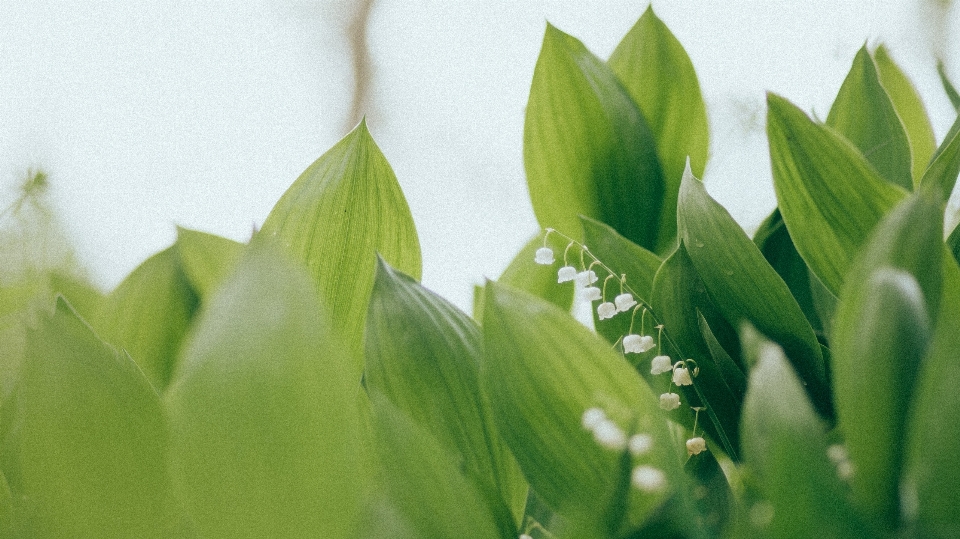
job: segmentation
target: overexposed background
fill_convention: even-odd
[[[351,128],[355,81],[352,55],[359,2],[337,0],[0,1],[0,209],[13,201],[16,185],[28,167],[41,167],[51,175],[51,200],[81,260],[101,288],[110,289],[145,258],[175,241],[175,224],[245,241],[296,176]],[[469,311],[473,284],[498,276],[514,254],[538,229],[527,195],[521,154],[524,109],[546,21],[581,39],[599,57],[606,58],[648,5],[649,1],[417,0],[375,0],[365,29],[371,70],[363,107],[371,132],[393,166],[410,205],[423,248],[424,284]],[[936,79],[935,58],[941,56],[954,80],[960,80],[960,41],[946,39],[958,30],[960,13],[944,0],[877,1],[655,0],[652,6],[685,47],[697,70],[711,122],[711,157],[704,177],[709,190],[749,232],[775,206],[764,129],[764,91],[779,93],[824,118],[858,48],[885,42],[924,98],[939,142],[956,116]]]

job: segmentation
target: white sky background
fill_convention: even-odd
[[[145,258],[175,241],[175,224],[245,241],[284,191],[306,167],[345,134],[352,79],[345,29],[352,3],[341,0],[124,1],[66,2],[0,0],[0,165],[0,207],[10,203],[12,188],[28,166],[42,167],[51,174],[53,200],[82,258],[104,290],[113,287]],[[646,8],[648,1],[377,1],[368,32],[374,68],[373,105],[367,116],[371,132],[393,166],[410,205],[424,251],[423,283],[469,312],[474,284],[496,276],[538,228],[528,198],[521,156],[524,109],[546,21],[581,39],[594,53],[605,59]],[[697,71],[711,120],[711,158],[704,178],[710,192],[750,232],[775,205],[763,125],[764,91],[771,90],[824,117],[859,47],[884,42],[919,89],[940,141],[955,116],[938,83],[932,50],[940,50],[955,81],[960,81],[960,42],[944,39],[959,28],[960,9],[936,14],[933,1],[750,1],[660,0],[653,7],[685,47]]]

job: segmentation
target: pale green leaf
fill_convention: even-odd
[[[209,298],[226,276],[239,258],[245,245],[216,235],[193,230],[177,227],[177,249],[180,259],[180,263],[192,287],[201,299]]]
[[[902,122],[909,140],[912,159],[912,168],[913,186],[919,185],[919,182],[936,147],[935,137],[925,108],[914,86],[890,56],[885,46],[881,45],[874,51],[874,59],[880,80]]]
[[[876,224],[905,194],[904,190],[883,180],[855,147],[831,129],[814,123],[800,110],[783,98],[768,93],[767,128],[775,189],[781,214],[797,250],[811,269],[832,294],[838,294],[851,260]]]
[[[698,176],[702,176],[707,159],[709,140],[706,110],[694,67],[683,47],[663,22],[654,13],[649,7],[621,41],[610,57],[608,63],[639,107],[654,136],[665,183],[664,206],[661,212],[660,235],[657,251],[664,255],[667,246],[675,243],[676,219],[676,199],[686,159],[690,158],[692,168]]]
[[[476,323],[445,300],[425,289],[411,278],[394,270],[381,260],[378,265],[367,321],[365,384],[368,390],[381,392],[390,402],[435,438],[445,451],[462,461],[468,478],[480,489],[492,513],[515,529],[522,517],[527,494],[527,485],[512,455],[497,433],[489,403],[480,389],[479,372],[482,355],[482,336]]]
[[[945,138],[934,154],[920,181],[921,185],[937,188],[943,200],[949,200],[960,172],[960,114],[958,116]]]
[[[419,243],[410,211],[393,170],[369,133],[364,120],[356,128],[305,170],[278,201],[255,238],[272,238],[307,267],[339,337],[356,354],[355,375],[358,380],[362,369],[362,341],[365,316],[374,277],[375,261],[377,252],[393,266],[418,279],[421,275],[421,257]]]
[[[224,283],[203,308],[190,341],[185,344],[182,359],[164,400],[172,431],[172,468],[200,535],[212,538],[348,537],[359,509],[364,477],[359,468],[359,412],[356,406],[357,387],[347,351],[331,334],[309,276],[276,251],[259,248],[247,253]]]
[[[911,189],[914,184],[911,173],[911,148],[905,129],[890,98],[880,81],[876,66],[865,46],[860,49],[828,115],[826,125],[834,129],[854,144],[885,179],[906,189]]]
[[[937,69],[942,85],[947,96],[954,108],[960,111],[960,95],[949,78],[947,74],[942,60],[938,60],[937,65]]]
[[[610,68],[575,38],[548,24],[535,70],[526,111],[524,134],[524,161],[531,200],[539,223],[545,228],[554,228],[571,237],[580,237],[579,215],[583,215],[605,222],[632,241],[653,251],[658,241],[664,193],[664,183],[653,136],[640,111]]]

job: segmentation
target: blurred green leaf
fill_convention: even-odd
[[[184,534],[166,471],[167,435],[158,396],[134,361],[105,344],[62,298],[58,298],[54,314],[39,321],[39,325],[29,331],[21,379],[15,400],[16,432],[5,441],[2,451],[14,454],[16,469],[5,468],[13,496],[16,537],[72,538],[79,537],[169,537]]]
[[[947,74],[942,60],[937,60],[937,70],[944,90],[948,98],[955,109],[960,110],[960,93],[958,93]]]
[[[826,125],[834,129],[854,144],[885,179],[906,189],[911,189],[914,184],[911,174],[911,148],[905,129],[890,98],[881,83],[873,60],[864,45],[857,54],[850,71],[840,89],[826,120]]]
[[[359,459],[360,447],[356,394],[359,389],[352,376],[353,360],[330,332],[309,276],[278,253],[261,247],[249,251],[202,310],[192,337],[185,345],[180,364],[164,400],[172,431],[172,469],[201,536],[207,537],[347,537],[355,522],[364,485]]]
[[[659,234],[656,251],[665,255],[676,243],[676,200],[685,163],[689,156],[695,174],[702,176],[707,161],[709,140],[706,110],[693,64],[680,43],[661,20],[654,13],[649,6],[642,16],[626,35],[611,55],[608,63],[639,107],[655,139],[657,154],[662,167],[665,187]]]
[[[868,537],[845,498],[844,488],[827,454],[828,446],[824,426],[814,411],[799,380],[780,347],[752,332],[743,336],[745,352],[749,355],[748,362],[755,365],[750,375],[749,386],[743,412],[742,441],[745,462],[751,481],[755,483],[761,497],[747,511],[759,537],[832,538]]]
[[[178,245],[174,245],[150,257],[122,281],[117,287],[101,301],[98,315],[94,324],[108,342],[127,351],[145,373],[153,385],[160,390],[166,387],[174,369],[181,342],[185,335],[198,304],[198,299],[180,263]]]
[[[775,189],[782,216],[797,250],[811,269],[832,294],[838,294],[848,267],[853,257],[876,224],[905,194],[902,189],[883,180],[857,149],[831,129],[814,123],[799,109],[781,97],[768,93],[767,128]]]
[[[433,436],[444,450],[461,460],[468,478],[479,487],[492,513],[500,520],[501,529],[511,529],[515,532],[523,513],[527,495],[527,485],[514,458],[496,431],[490,406],[480,389],[479,371],[482,354],[482,336],[476,323],[448,302],[425,289],[411,278],[392,269],[380,259],[367,318],[366,361],[365,379],[367,388],[381,393],[396,407]]]
[[[180,259],[180,264],[192,287],[201,300],[209,298],[226,276],[239,258],[245,245],[216,235],[193,230],[177,227],[177,249]]]
[[[373,501],[373,512],[368,511],[357,537],[376,539],[407,537],[411,539],[444,539],[458,537],[513,539],[518,535],[511,524],[506,530],[497,520],[498,516],[489,508],[483,495],[463,473],[456,460],[452,458],[443,443],[438,441],[426,430],[390,404],[388,400],[374,391],[372,395],[374,411],[374,427],[378,458],[383,473]]]
[[[14,532],[13,523],[13,505],[11,493],[4,475],[0,470],[0,536],[7,537],[13,537]]]
[[[546,246],[552,248],[558,261],[552,265],[545,265],[537,264],[534,260],[536,250],[544,245],[542,232],[536,235],[527,243],[510,263],[499,278],[498,282],[523,290],[546,300],[565,310],[569,310],[572,304],[574,291],[573,282],[558,283],[557,268],[563,263],[563,254],[568,243],[563,238],[556,234],[548,234]],[[575,259],[569,261],[575,264]]]
[[[788,356],[802,379],[818,411],[826,417],[832,417],[832,407],[826,369],[815,334],[786,284],[764,258],[761,252],[724,208],[711,198],[701,182],[687,169],[684,174],[680,190],[678,208],[679,234],[691,260],[711,297],[726,320],[738,326],[744,321],[748,321],[760,330],[784,346]]]
[[[652,250],[657,246],[664,195],[664,181],[657,155],[654,137],[637,106],[609,67],[586,49],[580,41],[548,24],[535,70],[526,112],[524,132],[524,160],[529,190],[535,213],[541,226],[555,228],[568,236],[579,238],[579,215],[585,215],[609,224],[621,234],[639,245]]]
[[[958,116],[942,143],[937,149],[930,162],[920,182],[921,185],[939,188],[940,196],[945,200],[949,200],[960,171],[960,114]]]
[[[306,265],[341,341],[353,351],[358,363],[354,365],[355,378],[359,380],[362,370],[362,344],[364,323],[375,271],[375,260],[377,252],[393,266],[417,279],[421,277],[421,256],[419,243],[410,211],[393,171],[368,131],[364,120],[356,128],[305,170],[277,202],[256,237],[274,238],[295,258]]]
[[[482,383],[490,398],[499,430],[518,461],[531,486],[550,507],[574,522],[602,524],[614,501],[625,514],[627,526],[637,526],[673,491],[679,489],[683,479],[679,465],[678,450],[659,412],[656,397],[628,364],[611,351],[609,346],[563,311],[533,296],[493,282],[487,282],[483,328],[485,355],[481,371]],[[647,494],[630,488],[628,498],[613,498],[623,478],[622,462],[623,452],[602,447],[581,423],[583,412],[597,406],[625,433],[646,433],[652,437],[654,450],[636,459],[634,463],[654,466],[663,472],[668,483],[662,491]],[[618,523],[607,522],[615,532]]]
[[[880,81],[902,122],[909,141],[912,160],[912,168],[913,186],[919,185],[919,182],[936,147],[935,137],[924,105],[914,86],[890,56],[885,46],[881,45],[875,50],[873,55]]]
[[[956,440],[960,438],[960,392],[956,391],[960,384],[960,276],[960,270],[951,258],[944,256],[942,292],[936,326],[928,354],[919,371],[910,412],[906,445],[907,459],[900,487],[902,516],[914,529],[916,537],[949,538],[960,536],[960,514],[956,510],[956,500],[960,498],[960,466],[956,466]]]

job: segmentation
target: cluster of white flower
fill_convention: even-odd
[[[628,438],[626,432],[607,416],[603,409],[594,407],[585,410],[582,416],[582,424],[584,428],[592,432],[598,444],[608,449],[618,451],[628,449],[633,457],[640,457],[649,453],[654,448],[654,441],[651,435],[644,433],[634,434]],[[663,490],[667,485],[667,478],[663,471],[655,467],[646,464],[634,467],[631,474],[631,483],[640,490],[647,493],[654,493]]]
[[[849,456],[846,446],[841,444],[832,444],[827,449],[827,455],[836,468],[837,475],[843,480],[847,481],[851,479],[854,473],[854,466]]]
[[[653,358],[651,366],[651,374],[656,375],[662,374],[668,372],[672,372],[671,385],[682,386],[693,384],[690,369],[686,366],[686,362],[682,361],[671,364],[669,356],[663,355],[659,355]],[[673,392],[668,392],[660,395],[660,407],[667,411],[671,411],[680,407],[680,398],[678,394]],[[695,367],[693,372],[695,377],[697,370]]]

